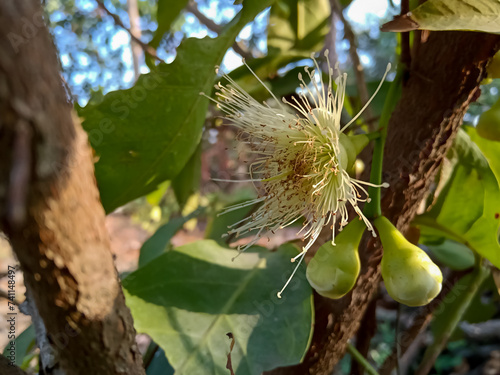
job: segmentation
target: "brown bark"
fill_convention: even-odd
[[[486,74],[485,67],[499,47],[500,37],[483,33],[461,32],[433,32],[427,40],[419,44],[412,57],[412,65],[399,102],[389,122],[388,137],[384,158],[384,173],[383,180],[389,182],[391,186],[385,193],[382,200],[383,212],[402,232],[406,231],[428,189],[434,176],[453,140],[469,105],[479,94],[479,84]],[[321,333],[315,335],[308,354],[301,365],[274,370],[271,374],[309,374],[322,375],[330,374],[335,365],[344,354],[347,341],[356,332],[369,300],[377,289],[380,281],[380,270],[379,266],[382,250],[377,241],[370,239],[361,248],[362,267],[361,274],[353,291],[341,300],[329,302],[331,308],[327,311],[322,307],[314,328]]]
[[[43,21],[40,2],[36,0],[1,1],[0,4],[0,109],[0,213],[2,226],[10,240],[24,272],[26,286],[33,298],[63,372],[67,374],[144,374],[141,357],[135,342],[135,332],[131,315],[125,303],[111,255],[108,237],[104,224],[104,215],[95,181],[91,151],[77,118],[72,117],[60,77],[55,49]]]

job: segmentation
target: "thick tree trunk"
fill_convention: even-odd
[[[67,374],[144,374],[141,357],[135,342],[135,332],[131,315],[125,303],[111,255],[107,233],[104,224],[104,215],[95,181],[91,150],[77,118],[73,117],[59,74],[59,66],[54,47],[42,18],[39,0],[0,1],[0,4],[0,144],[0,212],[2,228],[7,234],[24,272],[26,286],[32,295],[62,370]]]
[[[462,32],[432,32],[428,40],[419,44],[412,57],[412,64],[406,84],[403,88],[402,95],[389,123],[388,137],[384,158],[384,180],[391,184],[383,198],[383,212],[402,232],[406,231],[429,187],[447,151],[451,145],[468,107],[479,95],[479,84],[485,76],[485,67],[500,46],[500,36],[482,33]],[[353,291],[341,300],[327,301],[319,298],[314,338],[309,352],[303,364],[296,366],[273,370],[272,374],[301,374],[329,375],[338,361],[344,354],[347,341],[355,334],[366,308],[380,281],[380,262],[382,250],[377,240],[368,239],[361,248],[362,267],[361,274]]]

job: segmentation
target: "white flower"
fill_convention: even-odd
[[[304,69],[310,80],[309,86],[299,73],[300,89],[299,97],[290,102],[284,99],[280,101],[268,90],[277,103],[274,107],[265,102],[261,104],[254,99],[226,74],[229,85],[216,84],[216,103],[233,125],[240,129],[242,135],[241,140],[249,145],[253,153],[257,154],[256,160],[249,167],[250,181],[259,185],[259,197],[244,203],[227,208],[222,214],[244,207],[260,204],[254,213],[232,226],[228,233],[238,235],[254,230],[259,230],[255,236],[240,252],[257,242],[267,232],[274,232],[292,224],[304,216],[305,222],[299,233],[306,242],[301,253],[291,261],[299,260],[293,276],[305,254],[317,238],[324,226],[330,225],[334,244],[336,222],[340,222],[340,231],[348,222],[347,204],[351,205],[370,231],[375,235],[372,224],[363,214],[357,203],[369,201],[368,194],[363,185],[373,186],[369,183],[351,178],[345,168],[353,161],[352,144],[343,133],[348,126],[355,121],[368,104],[346,125],[341,128],[340,122],[345,93],[347,75],[339,73],[335,81],[337,89],[333,87],[333,72],[326,54],[329,72],[328,82],[323,83],[317,61],[313,58],[316,69]]]

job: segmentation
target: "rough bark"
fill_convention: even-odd
[[[2,228],[8,236],[24,272],[26,287],[30,290],[59,361],[61,369],[67,374],[144,374],[141,357],[136,345],[132,317],[125,303],[111,255],[108,237],[104,224],[104,211],[101,205],[94,175],[92,153],[77,118],[73,117],[60,77],[55,49],[43,21],[39,0],[0,1],[2,20],[0,24],[0,213]]]
[[[385,193],[382,200],[383,212],[402,232],[406,231],[429,187],[431,182],[454,138],[469,104],[479,96],[479,84],[486,74],[485,67],[499,47],[500,37],[483,33],[461,32],[433,32],[426,41],[419,44],[412,57],[412,65],[399,102],[389,122],[388,137],[384,158],[384,173],[383,180],[389,182],[391,186]],[[271,374],[305,374],[326,375],[331,373],[335,365],[344,354],[347,341],[355,334],[368,303],[380,282],[380,262],[382,251],[378,241],[365,237],[361,250],[362,271],[356,285],[350,294],[338,301],[323,302],[317,316],[315,330],[320,332],[314,336],[308,355],[301,365],[273,370]],[[325,304],[329,304],[330,308],[325,310]]]

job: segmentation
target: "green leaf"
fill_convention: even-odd
[[[201,214],[205,209],[199,208],[194,211],[190,214],[184,217],[173,218],[167,223],[158,228],[156,232],[147,240],[146,240],[141,248],[138,262],[138,266],[142,267],[149,262],[164,253],[170,250],[171,246],[170,242],[173,237],[182,227],[185,223]]]
[[[183,207],[186,203],[189,197],[199,189],[201,174],[202,143],[200,143],[191,157],[180,173],[176,176],[172,182],[172,186],[179,206]]]
[[[298,249],[289,244],[282,246],[275,253],[254,247],[231,262],[237,251],[224,248],[209,240],[204,240],[180,247],[162,255],[127,277],[123,282],[127,303],[131,310],[137,331],[147,333],[165,352],[169,362],[178,374],[227,375],[226,362],[231,342],[226,335],[229,331],[234,335],[235,345],[232,351],[232,362],[235,373],[239,375],[258,375],[274,367],[291,365],[300,362],[307,349],[312,331],[313,308],[311,290],[305,278],[305,268],[301,267],[281,300],[276,295],[292,271],[290,258],[298,253]]]
[[[157,28],[154,34],[152,39],[149,44],[156,49],[159,45],[163,37],[170,29],[172,23],[179,15],[181,11],[185,8],[189,1],[190,0],[158,0],[157,17]]]
[[[36,342],[36,338],[35,329],[33,325],[29,325],[23,332],[18,335],[14,341],[15,345],[12,346],[14,352],[13,357],[15,357],[14,361],[15,365],[21,367],[23,364],[24,358],[29,354],[31,350],[35,348]],[[3,350],[3,356],[9,359],[12,354],[11,346],[10,341]]]
[[[485,157],[488,161],[490,167],[496,177],[498,182],[500,182],[500,142],[488,140],[480,136],[475,128],[471,126],[466,126],[462,128],[464,128],[465,132],[469,135],[471,139],[479,148]]]
[[[487,161],[476,144],[474,144],[468,134],[461,130],[457,136],[452,151],[457,159],[456,164],[451,176],[439,196],[436,203],[429,212],[416,218],[415,223],[420,226],[424,235],[440,235],[465,244],[473,250],[486,258],[496,266],[500,267],[500,246],[498,242],[498,238],[500,199],[500,191],[498,183]]]
[[[161,182],[174,178],[183,168],[199,144],[208,103],[207,99],[199,95],[200,91],[210,93],[215,77],[214,67],[220,63],[227,49],[231,46],[242,27],[250,21],[261,11],[273,1],[270,0],[254,0],[245,2],[243,9],[224,29],[216,39],[207,38],[199,39],[190,38],[185,40],[177,50],[177,57],[172,64],[161,64],[151,73],[140,76],[135,85],[130,89],[111,92],[104,97],[101,103],[88,105],[78,112],[84,119],[83,126],[88,133],[90,142],[96,153],[98,160],[95,166],[97,179],[104,208],[108,212],[132,200],[155,190]]]
[[[432,242],[423,241],[421,236],[421,242],[425,244],[430,249],[432,253],[439,262],[454,270],[464,270],[473,266],[475,261],[474,254],[468,247],[461,243],[454,241],[442,238],[438,242],[430,241]]]
[[[317,52],[323,48],[325,37],[329,30],[329,20],[331,12],[330,5],[328,0],[278,0],[271,8],[268,31],[268,48],[270,53],[278,51],[281,53],[293,50],[298,51]]]
[[[433,30],[469,30],[496,33],[500,32],[500,2],[497,0],[428,0],[404,16],[399,16],[382,26],[381,31],[409,31],[418,29]]]

